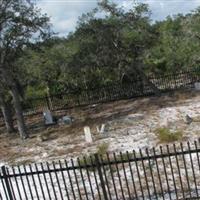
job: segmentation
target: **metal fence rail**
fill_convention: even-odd
[[[131,82],[125,84],[115,83],[111,85],[99,88],[87,90],[82,90],[78,92],[74,93],[67,93],[57,94],[47,97],[43,97],[39,98],[29,99],[24,102],[24,110],[26,115],[42,112],[44,109],[57,110],[67,109],[72,107],[88,105],[92,104],[97,103],[107,102],[115,100],[125,99],[144,96],[152,95],[155,91],[151,88],[149,84],[145,82],[140,79],[138,79]],[[148,80],[158,88],[161,92],[165,92],[178,89],[185,88],[189,88],[193,87],[195,82],[199,81],[200,76],[200,72],[196,70],[197,71],[188,71],[171,74],[160,76],[148,76]]]
[[[200,160],[199,156],[200,150],[200,145],[196,142],[188,144],[172,145],[149,149],[130,152],[101,155],[96,154],[75,159],[58,161],[49,163],[49,162],[24,166],[8,167],[2,166],[0,174],[0,199],[5,200],[27,200],[31,199],[38,200],[40,199],[45,200],[49,199],[56,200],[61,200],[70,199],[75,200],[79,199],[86,200],[144,200],[167,199],[165,200],[190,199],[200,199]]]
[[[126,99],[145,96],[153,95],[155,92],[150,86],[149,84],[145,82],[140,79],[138,79],[125,84],[118,83],[114,83],[110,85],[94,89],[86,90],[81,90],[78,92],[72,92],[56,94],[50,96],[28,99],[22,102],[23,105],[24,115],[29,115],[41,113],[45,110],[48,109],[52,111],[69,109],[74,107],[90,105],[91,104],[102,103],[117,100]],[[170,74],[159,76],[147,76],[149,81],[150,82],[155,85],[160,92],[166,92],[181,89],[194,87],[194,83],[200,80],[200,70],[194,70],[192,71],[187,71]],[[2,115],[0,112],[0,120]]]

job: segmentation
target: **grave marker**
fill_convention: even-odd
[[[89,126],[85,126],[84,128],[85,138],[86,142],[91,143],[93,142],[90,128]]]
[[[200,82],[195,82],[194,85],[196,90],[200,91]]]
[[[45,125],[51,125],[55,124],[54,119],[53,121],[53,117],[50,111],[51,110],[47,110],[43,112],[44,119],[45,121]]]

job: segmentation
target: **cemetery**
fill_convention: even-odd
[[[107,0],[81,1],[11,0],[0,0],[0,163],[0,200],[139,200],[189,200],[200,199],[200,53],[200,0],[181,1]]]
[[[162,95],[161,97],[144,97],[136,99],[124,100],[78,108],[74,108],[70,110],[51,113],[48,109],[41,115],[34,116],[27,118],[27,122],[32,129],[32,133],[27,143],[10,137],[9,140],[2,135],[0,137],[2,144],[0,151],[0,161],[1,165],[12,166],[20,166],[20,168],[14,167],[16,173],[31,173],[38,170],[45,174],[48,170],[52,170],[52,177],[54,181],[58,175],[61,185],[64,186],[63,178],[59,172],[54,177],[54,170],[58,170],[63,168],[63,176],[68,176],[65,174],[69,169],[70,176],[64,180],[68,186],[60,190],[57,184],[52,185],[53,190],[48,193],[48,188],[44,181],[51,185],[51,176],[45,175],[46,179],[42,180],[36,178],[33,180],[38,182],[38,186],[34,186],[34,182],[30,181],[30,186],[26,185],[24,190],[22,183],[19,178],[19,188],[13,189],[16,194],[21,193],[24,197],[32,195],[36,199],[44,197],[48,194],[51,196],[57,195],[60,200],[63,194],[68,195],[69,199],[79,194],[84,198],[88,196],[89,199],[102,198],[101,195],[118,195],[118,198],[124,199],[129,196],[133,195],[142,197],[144,195],[145,199],[154,198],[165,196],[165,199],[174,199],[182,195],[181,184],[188,188],[190,186],[190,193],[185,192],[186,197],[198,194],[197,182],[193,185],[193,177],[196,176],[196,181],[199,181],[199,174],[195,148],[199,146],[200,122],[200,94],[198,90],[191,89]],[[148,175],[148,181],[141,174],[132,181],[129,166],[126,162],[132,163],[133,171],[137,169],[137,165],[134,167],[132,150],[135,150],[134,156],[144,159],[143,164],[138,160],[139,174],[144,170]],[[111,166],[103,171],[111,180],[101,179],[101,174],[97,171],[100,178],[96,180],[92,167],[96,166],[96,162],[104,162]],[[166,177],[165,170],[167,170],[168,177],[171,172],[176,179],[178,179],[179,170],[183,170],[182,178],[180,182],[176,182],[176,188],[174,181]],[[107,152],[111,155],[108,158],[102,157],[103,161],[96,161],[97,157],[93,159],[93,155],[106,155]],[[148,159],[157,153],[157,161],[151,166]],[[108,185],[109,193],[105,187],[99,194],[97,186],[102,188],[102,181]],[[179,162],[176,167],[176,153],[180,151],[186,156],[178,158]],[[156,193],[148,192],[148,188],[152,187],[151,182],[157,189]],[[146,182],[147,186],[140,190],[138,181]],[[79,171],[79,166],[88,166],[92,166],[86,171]],[[120,175],[122,179],[121,182],[116,181],[112,183],[111,179]],[[108,164],[118,162],[126,163],[116,165],[117,168],[112,172],[113,165]],[[28,187],[34,187],[32,194],[24,191],[28,191]],[[166,156],[171,152],[169,159],[162,160],[162,156]],[[64,170],[64,161],[68,163],[67,171]],[[158,163],[160,172],[154,175]],[[44,190],[44,193],[36,194],[39,188]],[[71,174],[73,169],[77,169],[76,176]],[[80,184],[80,191],[76,188],[75,184]],[[190,142],[191,146],[187,147],[186,142]],[[133,188],[130,185],[132,182],[136,184]],[[192,155],[187,155],[188,148]],[[184,146],[179,146],[180,142],[183,142]],[[161,185],[159,177],[164,181]],[[173,148],[176,143],[175,155]],[[163,146],[163,150],[159,150],[160,146]],[[149,178],[154,176],[153,182]],[[83,186],[81,179],[85,180]],[[187,186],[188,180],[191,185]],[[77,177],[79,182],[75,183]],[[115,190],[115,185],[117,188],[117,194]],[[169,145],[166,150],[165,145]],[[127,187],[122,187],[122,185],[127,185]],[[39,162],[44,163],[40,166]],[[125,174],[126,179],[122,178]],[[148,150],[148,153],[142,154]],[[54,121],[56,115],[57,120]],[[71,159],[73,157],[74,164]],[[171,162],[175,163],[171,166]],[[187,165],[183,164],[187,161]],[[12,169],[9,173],[13,173]],[[175,186],[176,190],[172,190]],[[86,188],[84,184],[88,185]]]
[[[79,156],[92,154],[96,152],[98,147],[104,144],[108,144],[107,152],[117,152],[138,149],[150,148],[169,143],[178,143],[181,141],[191,141],[198,140],[200,132],[200,115],[199,106],[200,108],[199,93],[197,90],[186,90],[162,95],[161,97],[142,97],[137,99],[123,100],[107,103],[93,105],[80,108],[73,108],[66,111],[61,111],[53,112],[45,111],[46,118],[41,114],[26,118],[31,132],[30,138],[26,143],[11,136],[8,138],[4,135],[0,135],[3,146],[0,148],[7,149],[4,151],[0,151],[0,159],[1,163],[15,165],[32,162],[30,163],[47,160],[55,160],[63,158],[73,158]],[[168,141],[168,134],[175,134],[179,132],[181,136],[177,138]],[[53,116],[57,116],[57,121],[53,121]],[[162,141],[162,136],[167,138]],[[3,156],[5,152],[7,156]]]

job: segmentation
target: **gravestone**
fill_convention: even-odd
[[[195,82],[194,87],[195,85],[195,90],[196,90],[200,91],[200,82]]]
[[[73,117],[68,116],[64,116],[62,117],[58,120],[58,124],[61,125],[68,125],[72,124],[73,120],[74,121]]]
[[[89,143],[92,143],[93,140],[92,139],[91,131],[89,126],[85,126],[84,129],[85,137],[85,141]]]
[[[71,124],[72,122],[72,118],[68,116],[63,116],[62,119],[64,124]]]
[[[47,110],[43,112],[44,119],[45,123],[45,125],[51,125],[55,124],[54,119],[53,121],[53,117],[50,111],[51,110]]]
[[[186,115],[185,120],[186,124],[188,124],[188,125],[192,123],[193,121],[193,119],[188,115]]]
[[[97,132],[103,134],[105,133],[105,126],[107,125],[103,124],[101,126],[97,126]]]

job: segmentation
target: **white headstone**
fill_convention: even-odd
[[[200,89],[200,82],[195,82],[194,87],[195,85],[195,89],[199,91]]]
[[[100,128],[100,126],[97,126],[97,132],[102,134],[105,133],[105,124],[102,124]]]
[[[50,111],[48,110],[44,112],[43,111],[44,121],[45,119],[45,124],[48,125],[54,124],[53,117]]]
[[[86,126],[84,128],[85,138],[86,142],[91,143],[92,143],[93,139],[92,141],[92,137],[90,127]]]

